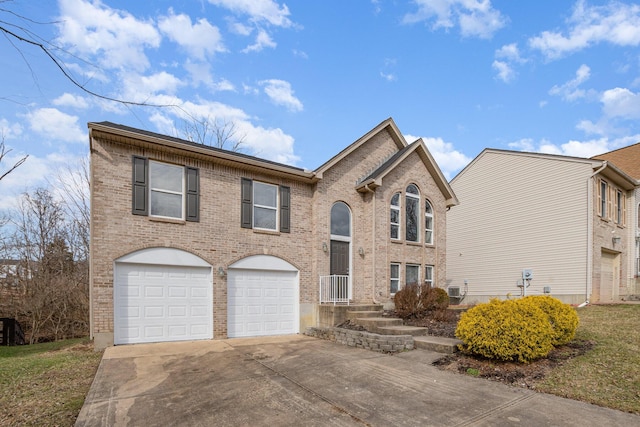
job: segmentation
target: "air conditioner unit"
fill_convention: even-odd
[[[455,298],[460,297],[460,287],[456,286],[451,286],[447,288],[447,289],[449,297],[453,297]]]

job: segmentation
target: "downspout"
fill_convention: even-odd
[[[587,271],[585,295],[585,302],[584,302],[578,306],[583,307],[589,304],[589,297],[592,289],[593,257],[593,190],[592,179],[608,166],[608,162],[605,160],[600,168],[594,172],[588,177],[587,184],[588,203],[587,216],[588,220],[587,225]]]
[[[364,187],[368,192],[372,194],[372,206],[373,212],[372,219],[373,217],[372,236],[372,247],[371,252],[372,261],[371,265],[372,269],[372,300],[373,304],[380,304],[376,297],[375,290],[376,292],[375,283],[375,254],[375,249],[376,245],[375,241],[376,233],[376,205],[375,201],[376,199],[375,194],[375,190],[369,189],[369,184],[365,184]]]

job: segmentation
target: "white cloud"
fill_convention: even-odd
[[[65,93],[52,101],[54,105],[58,106],[69,107],[80,109],[85,109],[89,107],[89,102],[83,97],[78,95],[74,95],[69,93]]]
[[[441,28],[448,30],[458,25],[463,36],[468,37],[491,38],[494,33],[506,25],[507,19],[497,10],[492,7],[490,0],[413,0],[418,7],[416,12],[405,15],[403,19],[403,23],[410,24],[421,22],[433,22],[432,26],[434,30]]]
[[[266,31],[260,30],[256,37],[255,43],[246,47],[246,48],[241,51],[244,53],[253,52],[257,52],[261,51],[265,48],[275,48],[277,45]]]
[[[59,6],[61,15],[57,23],[59,34],[57,42],[71,52],[86,55],[93,55],[103,68],[114,69],[123,67],[132,68],[140,71],[146,69],[149,65],[149,61],[144,52],[146,47],[159,47],[161,38],[153,23],[137,19],[128,12],[109,8],[99,0],[92,2],[80,0],[59,0]]]
[[[509,60],[509,61],[521,63],[526,61],[520,56],[520,53],[518,47],[516,43],[512,43],[507,45],[504,45],[499,49],[495,52],[495,57],[498,58]]]
[[[561,85],[555,85],[549,90],[549,94],[559,96],[566,101],[574,101],[580,98],[583,98],[592,93],[579,88],[579,86],[590,78],[590,68],[583,63],[576,72],[576,77],[573,79]]]
[[[274,79],[264,80],[259,82],[260,85],[264,87],[264,91],[274,104],[284,106],[290,111],[298,112],[303,110],[303,104],[299,99],[295,97],[292,89],[290,83],[282,80]]]
[[[529,152],[533,152],[537,149],[535,149],[535,145],[533,140],[529,138],[525,138],[515,141],[514,141],[508,144],[508,147],[514,150],[524,151]]]
[[[529,44],[531,48],[540,50],[548,59],[555,59],[563,56],[589,47],[596,44],[605,42],[618,46],[640,46],[640,4],[626,4],[619,2],[610,2],[601,6],[588,6],[584,0],[579,0],[574,7],[572,15],[567,21],[567,28],[566,32],[556,31],[544,31],[539,35],[529,39]]]
[[[455,149],[452,143],[445,142],[442,138],[422,137],[430,153],[431,153],[439,167],[447,179],[451,179],[454,174],[466,166],[472,159]],[[411,135],[404,135],[405,139],[410,142],[416,141],[419,137]]]
[[[83,143],[88,142],[88,133],[82,130],[78,124],[78,117],[66,114],[55,108],[41,108],[25,115],[28,121],[32,130],[42,135],[48,139],[43,143],[51,143],[52,141],[77,142]]]
[[[608,117],[614,118],[615,117],[632,120],[636,120],[640,118],[640,94],[631,91],[625,88],[616,88],[604,91],[600,99],[603,105],[603,113]]]
[[[0,121],[0,140],[4,139],[7,140],[14,139],[20,136],[23,132],[23,126],[19,123],[11,123],[3,117]]]
[[[280,6],[277,2],[270,0],[209,0],[210,4],[225,8],[237,14],[248,15],[251,22],[265,22],[271,25],[279,27],[289,27],[293,25],[292,21],[289,18],[290,13],[288,8],[285,3]]]
[[[398,80],[397,79],[396,75],[392,73],[388,73],[388,74],[381,71],[380,74],[381,77],[385,80],[390,82],[394,81]]]
[[[596,155],[637,142],[640,136],[634,135],[616,139],[612,139],[605,137],[581,141],[577,140],[569,140],[568,142],[558,145],[544,139],[536,143],[531,139],[524,139],[507,144],[513,149],[530,152],[536,152],[585,158],[589,158]]]
[[[218,28],[212,25],[204,18],[200,19],[193,25],[191,19],[188,15],[183,14],[175,15],[172,9],[169,9],[169,16],[161,17],[158,22],[158,26],[169,38],[183,47],[192,55],[196,58],[202,60],[211,55],[217,52],[223,52],[226,50],[222,41],[222,37]]]
[[[513,80],[515,76],[515,72],[508,63],[502,61],[494,60],[492,66],[497,72],[497,77],[504,82],[507,83]]]

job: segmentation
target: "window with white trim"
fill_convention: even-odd
[[[433,287],[434,285],[434,278],[433,280],[434,266],[432,265],[426,265],[425,268],[425,277],[424,282],[426,286]]]
[[[405,276],[405,285],[409,285],[413,284],[416,285],[420,285],[420,274],[421,266],[413,264],[407,264],[405,270],[406,275]]]
[[[396,193],[391,197],[390,210],[390,233],[391,239],[397,240],[400,239],[400,207],[401,193]]]
[[[277,227],[278,211],[277,207],[278,203],[278,187],[275,185],[254,181],[253,186],[253,228],[258,229],[262,229],[276,231]]]
[[[153,161],[149,161],[149,177],[150,199],[150,215],[162,217],[183,219],[183,192],[184,186],[183,171],[184,167]]]
[[[620,190],[616,190],[615,199],[615,206],[614,210],[615,214],[615,220],[616,224],[621,225],[625,225],[626,219],[626,195]]]
[[[433,233],[434,219],[432,206],[428,200],[425,200],[425,244],[433,244]]]
[[[278,231],[284,233],[290,233],[290,187],[265,183],[246,178],[241,178],[241,227],[243,228],[273,231]]]
[[[390,263],[390,294],[394,294],[400,290],[400,264],[396,263]]]
[[[599,179],[598,200],[598,214],[604,219],[608,218],[607,208],[608,198],[608,185],[606,181]]]
[[[406,223],[405,225],[406,229],[406,240],[412,242],[419,242],[419,232],[420,194],[416,184],[411,184],[406,188],[405,199],[406,213],[405,211]]]

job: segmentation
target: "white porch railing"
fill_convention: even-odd
[[[330,275],[328,276],[320,276],[320,303],[333,303],[334,305],[338,303],[345,303],[349,306],[350,298],[349,300],[350,288],[350,279],[348,275]]]

